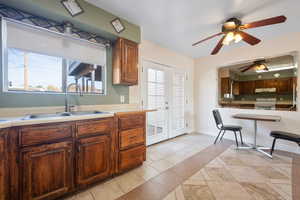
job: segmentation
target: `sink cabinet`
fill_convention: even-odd
[[[111,139],[113,134],[113,118],[97,120],[89,120],[84,122],[80,122],[76,124],[77,129],[76,146],[77,153],[76,154],[76,185],[81,188],[83,188],[93,183],[98,182],[106,178],[110,177],[113,171],[112,166],[112,156],[113,151],[111,151],[112,147],[111,145],[112,143]]]
[[[0,130],[0,200],[7,200],[9,199],[8,192],[8,183],[7,185],[8,177],[8,171],[7,150],[6,152],[7,146],[7,130],[3,129],[5,130]]]
[[[145,139],[145,112],[135,112],[128,114],[117,114],[113,117],[54,123],[49,123],[34,125],[27,125],[5,129],[0,129],[0,200],[45,200],[58,199],[69,194],[88,187],[92,184],[100,182],[117,174],[128,170],[142,164],[145,159],[146,152]]]
[[[73,154],[72,141],[63,142],[46,145],[43,145],[35,147],[28,147],[21,150],[21,162],[22,170],[21,181],[22,199],[26,200],[39,199],[51,199],[56,198],[72,190],[73,186],[73,164],[72,162],[73,158]]]
[[[85,187],[90,184],[97,182],[106,178],[111,175],[110,149],[110,141],[109,136],[105,135],[97,136],[78,140],[77,149],[78,152],[76,162],[77,167],[76,172],[76,182],[77,186],[81,187]]]

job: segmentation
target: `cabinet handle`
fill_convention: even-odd
[[[137,136],[130,136],[129,139],[133,139],[137,138]]]
[[[80,152],[81,150],[81,148],[79,144],[77,147],[77,151]]]

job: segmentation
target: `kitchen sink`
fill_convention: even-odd
[[[104,114],[109,112],[95,111],[77,111],[75,112],[65,112],[53,114],[37,114],[29,115],[23,118],[23,120],[38,119],[48,118],[57,117],[63,117],[74,116],[83,115],[100,114]],[[1,119],[0,121],[1,123]]]
[[[75,111],[77,112],[72,112],[69,114],[74,115],[83,115],[98,114],[104,114],[108,112],[96,111]]]
[[[26,116],[25,119],[36,119],[47,118],[56,117],[71,116],[71,113],[65,112],[64,113],[48,114],[35,114]]]

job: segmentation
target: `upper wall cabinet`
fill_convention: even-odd
[[[124,85],[137,85],[138,83],[138,44],[128,40],[121,38],[119,38],[116,42],[114,46],[113,68],[113,84]]]

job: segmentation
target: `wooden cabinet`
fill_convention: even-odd
[[[21,159],[22,173],[21,177],[22,199],[25,200],[50,199],[54,199],[72,190],[73,184],[73,155],[72,142],[66,141],[47,145],[43,145],[35,147],[28,147],[21,150]]]
[[[250,95],[254,94],[255,90],[255,82],[253,81],[241,81],[240,84],[240,94],[243,95]]]
[[[240,82],[236,81],[234,81],[233,84],[233,95],[240,95]]]
[[[8,190],[8,171],[7,150],[7,131],[5,128],[4,130],[0,130],[0,200],[7,200],[9,199]]]
[[[138,84],[138,44],[128,40],[122,38],[118,38],[114,46],[113,65],[113,84],[130,85],[134,85]]]
[[[263,80],[255,80],[255,89],[258,89],[265,88],[265,81]]]
[[[132,129],[120,132],[120,143],[119,145],[121,150],[134,146],[139,144],[143,144],[145,142],[144,133],[144,129],[142,128],[135,128],[137,129]]]
[[[146,122],[145,124],[146,116],[146,112],[131,112],[133,113],[117,114],[118,138],[119,143],[118,147],[117,156],[118,160],[117,165],[117,173],[121,173],[142,164],[146,159],[146,149],[145,130]]]
[[[94,120],[90,120],[76,123],[76,136],[79,137],[84,137],[99,134],[110,134],[111,131],[113,127],[113,120],[112,118],[108,118],[106,119]]]
[[[224,94],[226,94],[230,93],[230,79],[228,78],[221,78],[221,84],[220,82],[221,86],[221,98],[225,97],[224,96]]]
[[[108,118],[59,123],[48,123],[44,124],[15,127],[8,129],[0,129],[0,200],[30,200],[57,199],[65,195],[87,187],[94,183],[99,182],[116,174],[133,168],[143,163],[146,158],[145,131],[145,112],[130,112],[129,114],[123,113]]]
[[[264,84],[265,88],[278,88],[278,80],[276,79],[271,79],[269,80],[265,80]]]
[[[277,93],[280,94],[292,93],[293,91],[293,79],[291,78],[282,78],[277,80],[278,82]]]
[[[72,137],[72,127],[70,123],[58,123],[60,124],[40,125],[24,127],[20,129],[20,140],[21,146],[27,146],[52,142],[63,139]]]
[[[105,179],[111,175],[111,162],[110,139],[108,135],[102,135],[98,136],[88,138],[79,139],[77,143],[77,152],[78,150],[76,162],[77,166],[76,173],[77,174],[76,178],[76,182],[77,186],[81,187],[85,187],[89,184]]]
[[[146,151],[146,147],[143,145],[126,150],[122,151],[120,151],[119,162],[119,171],[122,172],[133,168],[137,166],[142,164],[145,159]]]

